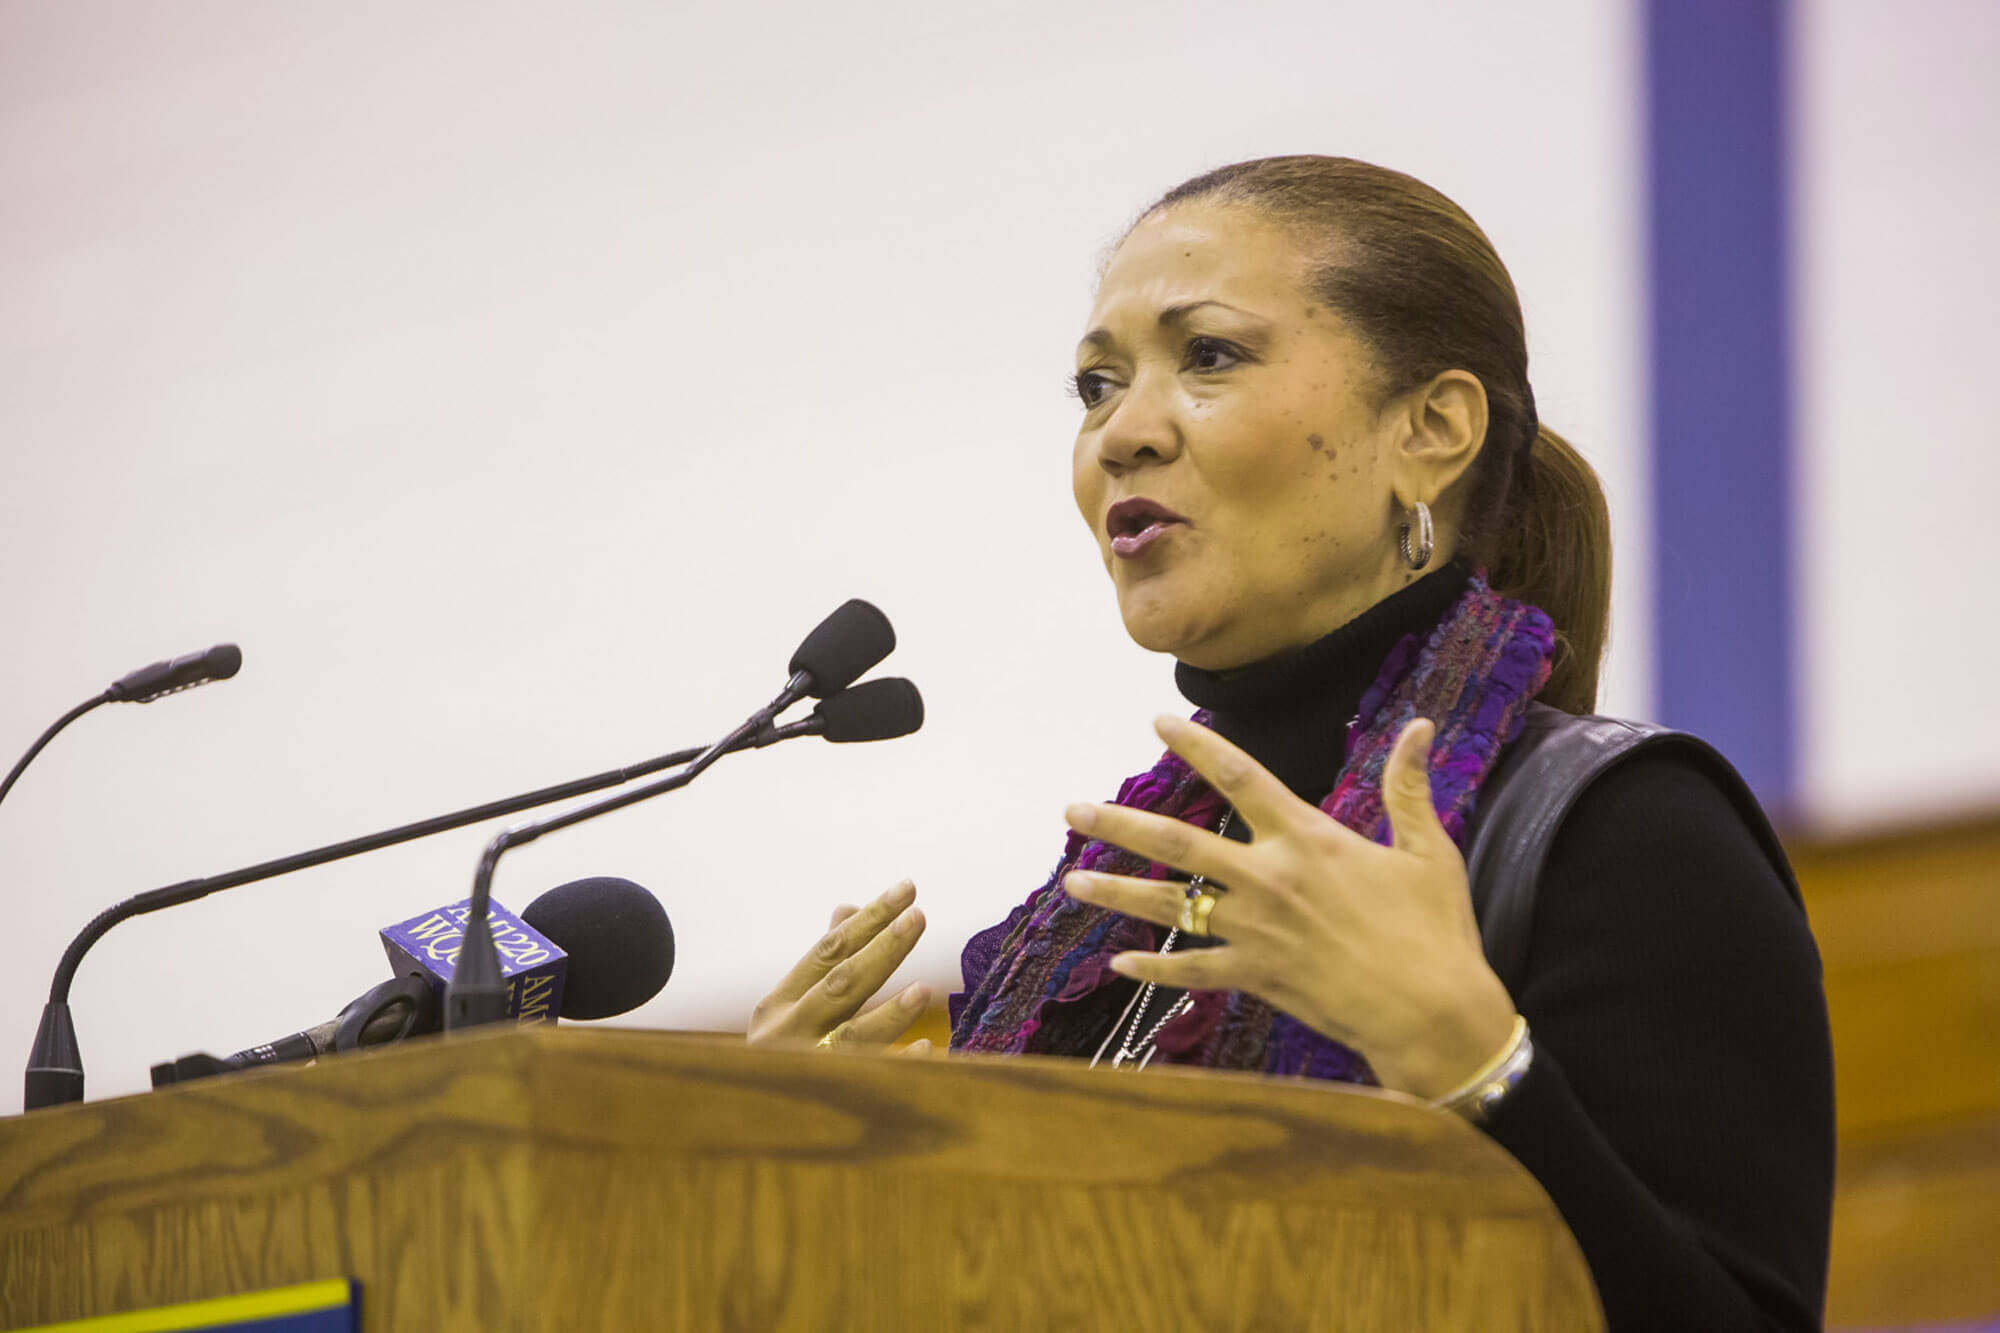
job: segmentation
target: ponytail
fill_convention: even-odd
[[[1595,710],[1600,667],[1607,640],[1610,608],[1611,549],[1607,503],[1597,474],[1566,440],[1542,424],[1528,452],[1527,467],[1516,470],[1504,504],[1505,519],[1484,528],[1492,535],[1474,557],[1488,567],[1494,589],[1543,609],[1556,626],[1557,652],[1551,677],[1538,699],[1571,714],[1587,714]]]

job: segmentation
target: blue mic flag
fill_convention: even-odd
[[[507,1017],[521,1023],[553,1022],[560,1012],[567,962],[566,953],[496,900],[489,900],[489,924],[507,985]],[[445,987],[451,978],[463,939],[469,908],[469,898],[382,929],[380,933],[391,966],[398,975],[414,973],[424,975],[441,1004]]]

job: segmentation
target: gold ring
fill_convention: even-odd
[[[1182,930],[1196,936],[1205,937],[1209,935],[1209,919],[1220,896],[1205,888],[1199,888],[1190,893],[1184,901],[1182,911]]]

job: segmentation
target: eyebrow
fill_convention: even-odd
[[[1263,317],[1221,301],[1210,299],[1202,299],[1177,303],[1163,308],[1157,317],[1157,326],[1164,328],[1182,322],[1188,315],[1201,308],[1211,306],[1231,311],[1237,314],[1261,321]],[[1114,336],[1107,328],[1099,327],[1087,332],[1079,342],[1079,350],[1107,346],[1115,342]]]

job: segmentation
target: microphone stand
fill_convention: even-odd
[[[53,738],[69,724],[93,709],[113,701],[115,696],[108,690],[71,709],[46,729],[0,782],[0,801],[4,799],[29,764],[48,744]]]
[[[551,833],[683,787],[727,753],[745,747],[747,740],[767,732],[775,737],[803,733],[814,725],[808,720],[777,729],[773,723],[778,714],[814,690],[813,674],[796,670],[781,693],[732,732],[691,759],[684,768],[668,777],[538,821],[500,832],[489,842],[478,864],[461,946],[445,995],[444,1020],[446,1033],[505,1020],[508,988],[487,923],[492,880],[501,857],[512,848],[525,845]]]
[[[759,713],[755,726],[747,724],[713,747],[684,749],[637,764],[261,863],[219,875],[185,881],[143,892],[109,907],[92,919],[66,948],[56,970],[26,1068],[24,1110],[82,1101],[84,1074],[68,999],[75,971],[88,950],[115,925],[127,919],[190,902],[222,890],[253,883],[625,783],[692,760],[704,768],[727,749],[757,748],[811,732],[807,722],[777,728],[766,713]],[[681,785],[701,769],[674,775],[673,785]],[[490,931],[481,931],[467,938],[483,938],[490,952]]]

